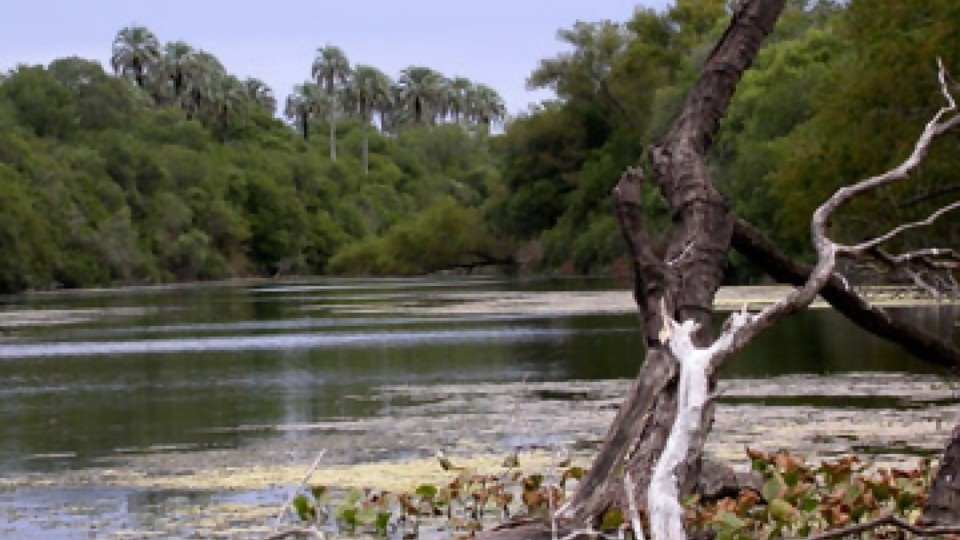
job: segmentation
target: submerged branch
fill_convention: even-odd
[[[859,294],[845,284],[841,278],[833,276],[819,293],[832,307],[865,330],[877,336],[895,343],[922,360],[941,367],[960,369],[960,351],[952,343],[940,338],[924,329],[894,318],[884,309],[870,304]],[[812,271],[812,267],[793,261],[781,252],[776,245],[748,222],[738,218],[735,224],[732,246],[775,280],[799,286],[806,281]]]

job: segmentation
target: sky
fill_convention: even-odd
[[[662,9],[668,0],[645,0],[645,4],[627,0],[354,0],[334,2],[327,0],[152,0],[4,0],[0,23],[0,73],[20,64],[46,64],[57,58],[73,55],[101,61],[108,70],[112,40],[119,29],[134,24],[149,27],[162,42],[181,40],[215,55],[235,76],[260,78],[270,85],[281,103],[296,84],[308,79],[316,49],[328,43],[342,47],[352,63],[372,64],[393,77],[407,65],[426,65],[448,76],[460,75],[493,87],[503,96],[511,115],[527,109],[528,104],[550,97],[549,91],[526,91],[525,80],[541,59],[555,56],[565,48],[556,38],[556,31],[577,21],[628,20],[638,6]]]

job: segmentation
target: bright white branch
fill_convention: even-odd
[[[960,209],[960,200],[939,209],[929,215],[926,219],[901,225],[883,235],[859,244],[848,246],[839,246],[842,253],[860,253],[876,247],[910,230],[922,227],[927,227],[931,225],[942,216],[952,211]]]
[[[869,191],[907,178],[925,157],[934,139],[960,125],[960,116],[955,115],[947,121],[942,119],[957,110],[956,103],[946,87],[946,71],[938,59],[940,83],[947,102],[926,126],[910,156],[896,168],[839,190],[815,211],[811,221],[811,236],[818,255],[818,262],[805,283],[780,301],[755,315],[742,311],[731,315],[718,339],[707,348],[697,348],[691,338],[697,330],[697,324],[691,320],[679,323],[673,320],[661,298],[661,309],[664,326],[659,335],[661,343],[665,343],[679,363],[680,379],[677,394],[677,414],[663,451],[654,468],[647,493],[647,506],[653,540],[686,540],[675,470],[686,458],[694,436],[701,432],[702,411],[709,399],[708,382],[715,368],[725,359],[741,349],[762,331],[770,327],[787,315],[805,308],[812,302],[834,274],[838,253],[860,254],[905,231],[933,221],[943,214],[960,207],[960,202],[945,207],[923,222],[904,225],[876,239],[854,246],[841,246],[827,236],[827,224],[831,215],[849,201]]]
[[[708,348],[697,348],[693,342],[693,335],[698,329],[698,325],[692,320],[677,324],[663,308],[663,318],[668,329],[661,334],[666,337],[671,352],[680,365],[680,377],[677,395],[677,415],[663,451],[655,466],[647,492],[647,503],[652,538],[656,540],[684,540],[686,536],[683,526],[683,510],[679,501],[679,491],[675,470],[686,458],[693,436],[701,430],[702,411],[709,398],[709,375],[715,356],[729,349],[738,330],[753,319],[745,312],[731,314],[725,332]]]

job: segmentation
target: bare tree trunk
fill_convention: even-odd
[[[939,467],[937,475],[931,488],[929,498],[924,508],[921,524],[927,526],[949,526],[960,525],[960,425],[957,425],[952,434],[951,440],[945,451]]]
[[[664,261],[655,258],[642,227],[637,186],[641,180],[635,170],[624,175],[614,193],[621,225],[633,256],[636,277],[635,293],[649,348],[640,374],[606,437],[594,465],[561,514],[570,520],[591,522],[612,506],[625,507],[619,471],[629,470],[637,486],[635,497],[643,501],[653,465],[660,455],[676,414],[676,362],[656,338],[662,324],[659,308],[661,301],[676,320],[693,320],[701,325],[694,342],[702,346],[712,338],[712,305],[717,288],[721,283],[734,223],[726,198],[713,186],[704,158],[741,76],[754,59],[764,38],[771,32],[784,4],[783,0],[751,0],[735,16],[703,66],[699,80],[688,95],[683,111],[664,141],[650,152],[655,180],[670,209],[673,225]],[[689,493],[696,483],[702,445],[695,443],[685,465],[676,471],[681,491]],[[705,438],[712,422],[712,407],[705,407],[699,439]]]
[[[670,209],[673,225],[665,258],[658,258],[644,229],[639,199],[639,185],[643,178],[639,170],[626,171],[613,192],[617,216],[633,259],[635,279],[634,294],[647,343],[646,357],[639,373],[606,436],[593,465],[567,503],[557,513],[565,528],[595,525],[607,509],[628,507],[622,479],[628,471],[635,483],[635,499],[644,501],[653,467],[662,452],[676,415],[677,391],[676,360],[657,338],[663,324],[661,304],[674,319],[696,321],[700,328],[694,336],[696,345],[708,345],[712,336],[712,304],[722,279],[734,223],[727,199],[714,187],[705,163],[705,155],[739,81],[781,13],[785,0],[748,0],[736,15],[702,67],[699,80],[689,93],[682,112],[664,141],[649,152],[655,181]],[[696,436],[685,464],[676,470],[680,490],[689,494],[696,483],[702,448],[712,422],[712,406],[704,407],[700,433]],[[491,537],[531,539],[550,534],[548,529],[530,526],[493,532]]]
[[[639,169],[625,171],[614,190],[615,211],[634,263],[634,294],[647,345],[646,360],[608,432],[592,467],[571,497],[556,513],[561,531],[589,535],[608,508],[630,508],[629,499],[643,500],[651,490],[653,504],[668,496],[676,501],[676,493],[662,489],[663,480],[675,481],[681,496],[691,492],[698,481],[703,444],[712,423],[713,409],[701,389],[695,405],[683,408],[688,421],[675,428],[678,398],[676,353],[683,361],[685,374],[696,368],[712,389],[718,369],[757,335],[786,316],[807,307],[821,291],[840,310],[871,331],[884,334],[941,365],[956,366],[956,348],[907,325],[899,325],[852,293],[834,273],[838,256],[863,256],[874,251],[880,244],[911,228],[927,225],[960,203],[948,206],[921,222],[910,223],[858,245],[840,245],[827,237],[827,224],[831,215],[850,200],[879,187],[904,180],[920,165],[933,140],[960,125],[960,116],[943,120],[958,108],[947,91],[945,70],[941,67],[940,78],[947,103],[927,125],[910,157],[897,168],[840,190],[817,209],[811,220],[811,235],[818,254],[818,265],[811,270],[786,259],[764,238],[744,223],[737,225],[737,246],[777,278],[803,285],[757,315],[741,313],[731,318],[719,341],[712,341],[712,307],[736,225],[726,200],[714,187],[703,159],[739,80],[782,11],[784,0],[747,0],[714,48],[669,135],[649,153],[656,182],[669,208],[673,224],[665,257],[656,256],[643,225],[639,191],[643,176]],[[947,461],[960,450],[959,428],[940,472],[943,507],[956,512],[957,461]],[[541,522],[487,532],[485,538],[532,540],[551,536],[551,529]],[[681,433],[685,440],[672,452],[667,471],[658,473],[656,490],[649,486],[668,438]],[[669,520],[682,531],[679,515],[671,510]],[[677,329],[687,332],[680,338],[670,336]],[[920,252],[899,256],[906,261]]]

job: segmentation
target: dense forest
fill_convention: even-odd
[[[663,135],[730,14],[725,0],[679,0],[663,12],[639,8],[628,22],[579,22],[557,33],[565,52],[543,60],[528,78],[529,87],[552,89],[557,96],[511,119],[494,88],[415,64],[392,77],[373,66],[351,63],[346,53],[331,44],[320,48],[304,79],[281,103],[261,80],[235,78],[213,55],[182,42],[163,43],[147,27],[122,28],[115,37],[110,67],[76,57],[59,59],[46,66],[20,66],[0,76],[0,291],[297,274],[414,274],[511,261],[525,271],[600,273],[625,269],[623,244],[609,204],[609,191],[624,168],[640,162],[647,147]],[[951,0],[854,0],[842,3],[791,0],[771,40],[740,84],[711,156],[715,177],[739,215],[757,224],[791,255],[807,256],[809,212],[833,190],[902,160],[928,117],[940,105],[935,59],[960,72],[960,12]],[[960,191],[958,140],[955,136],[935,149],[911,193],[888,190],[877,201],[857,205],[832,225],[836,236],[856,238],[883,225],[918,218]],[[948,246],[960,246],[960,227],[945,224],[924,232]],[[652,187],[644,198],[653,224],[669,219]],[[743,262],[732,260],[729,281],[745,282],[757,277]]]

